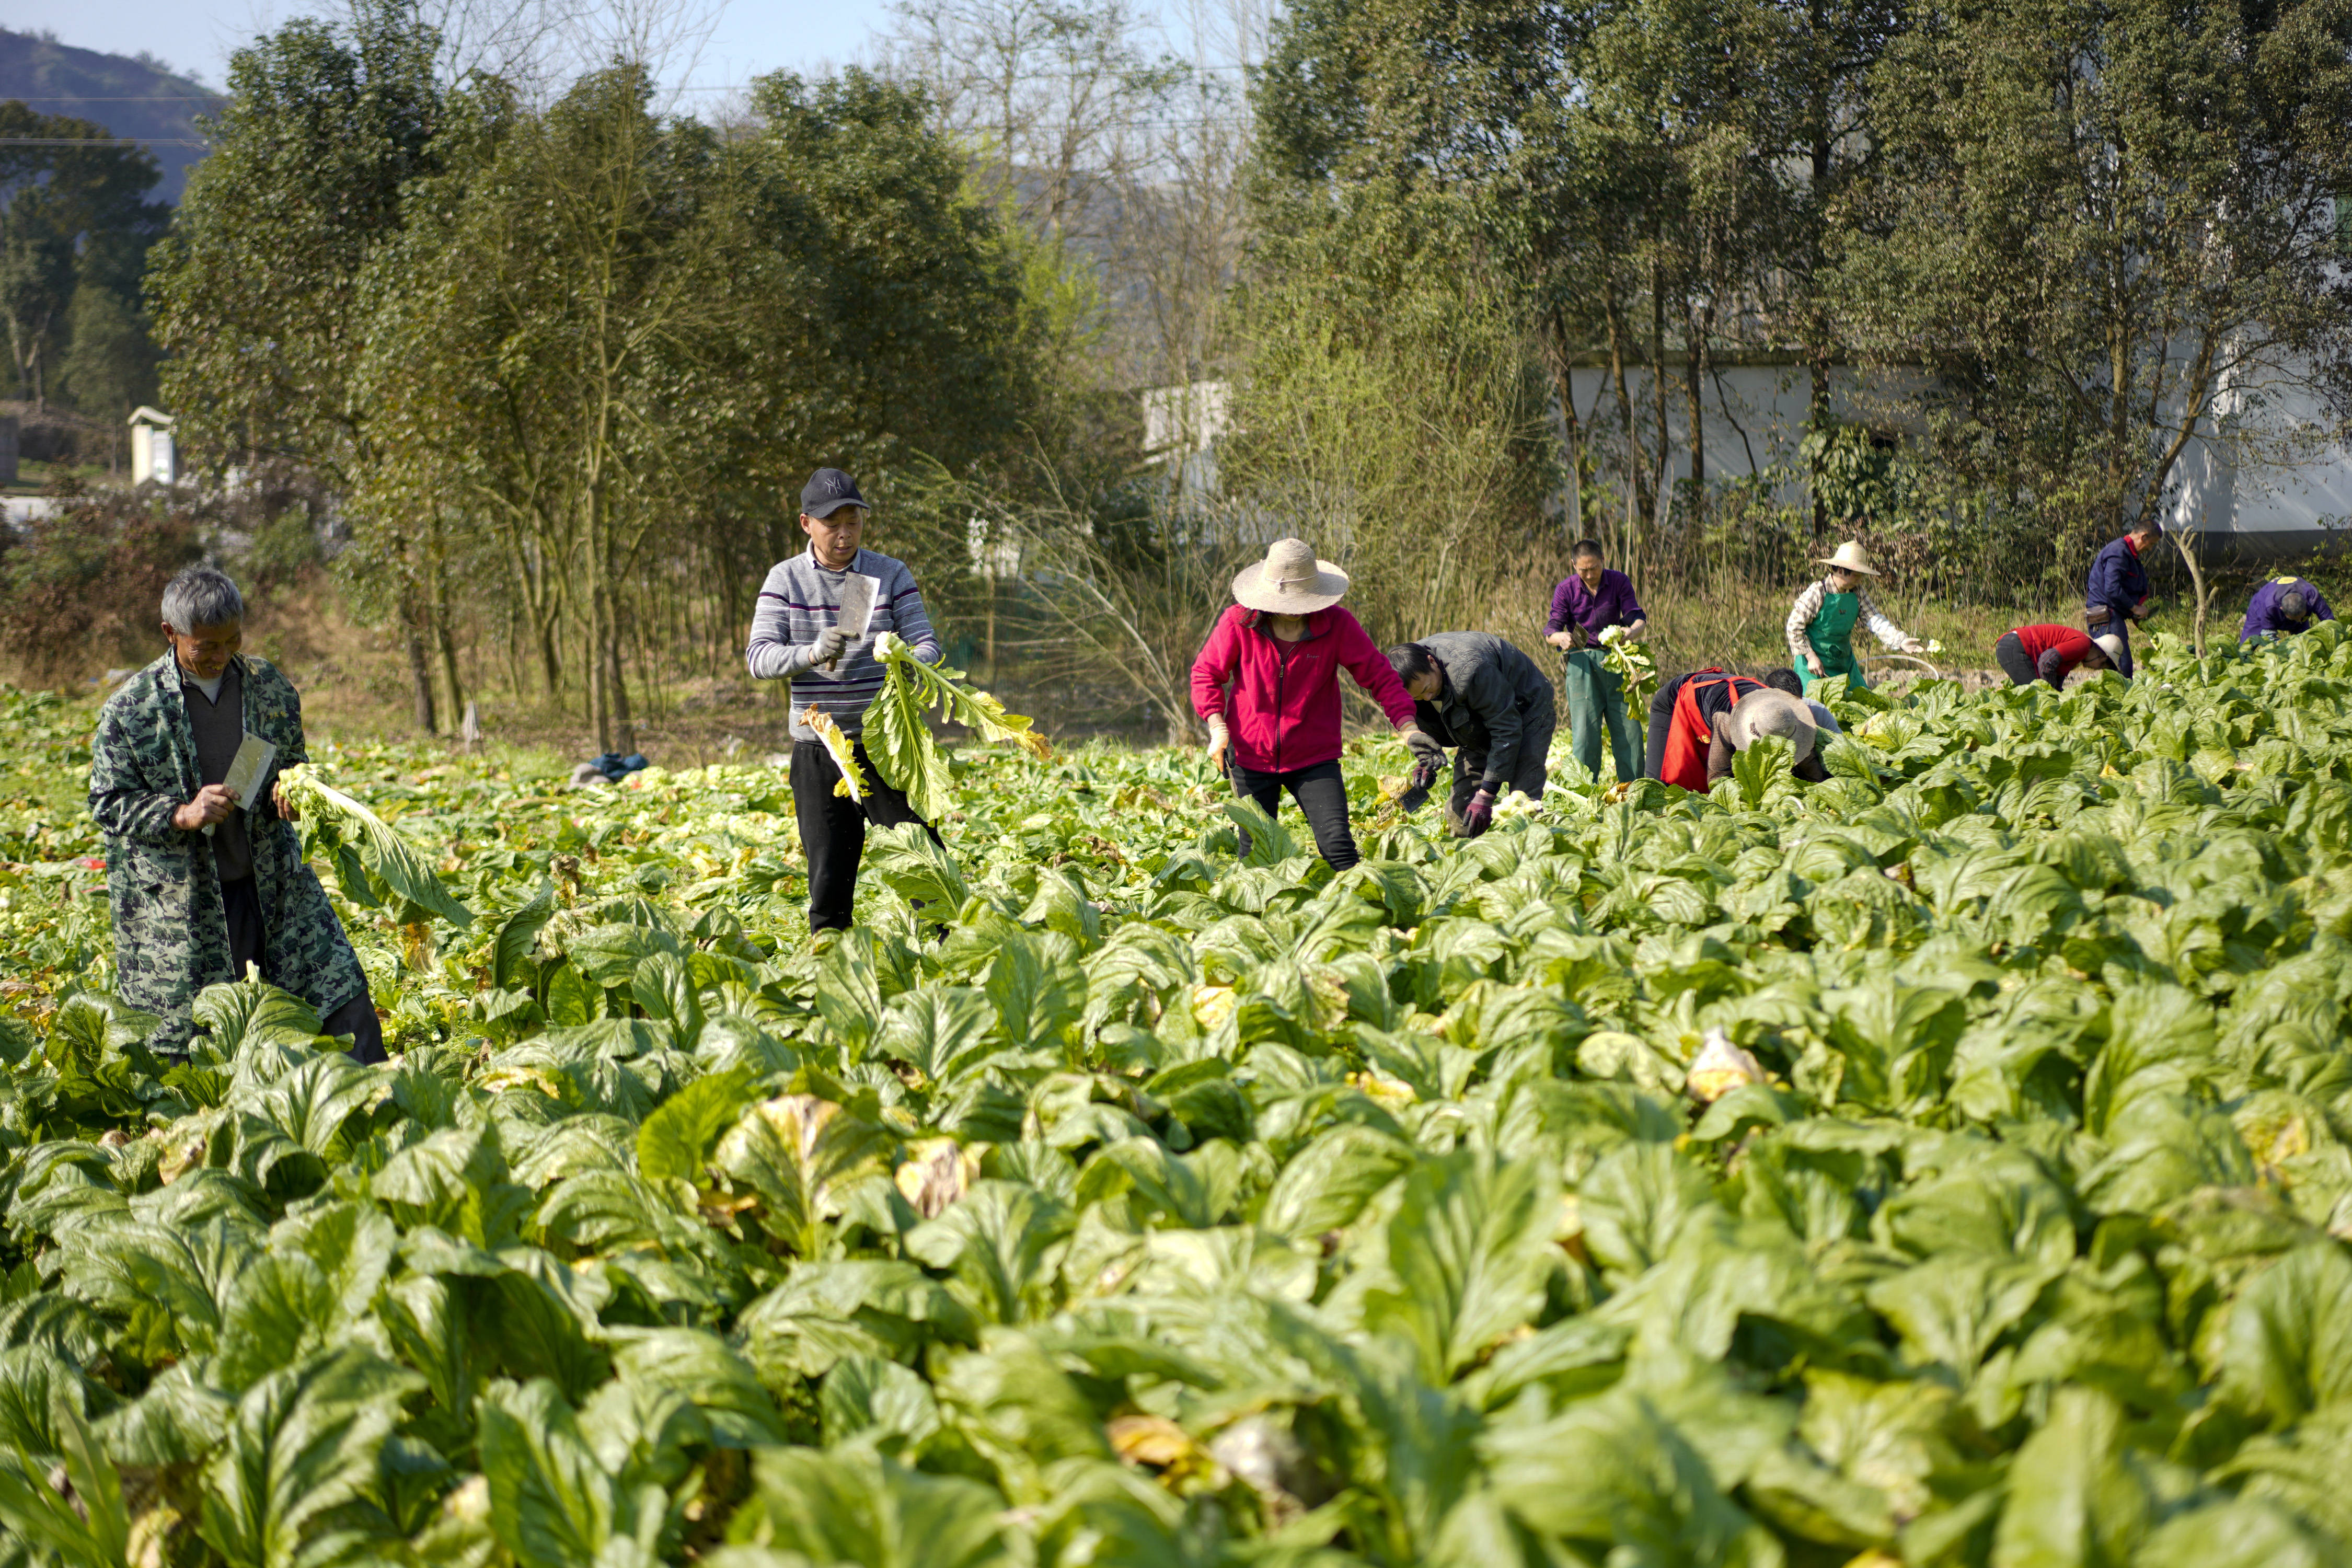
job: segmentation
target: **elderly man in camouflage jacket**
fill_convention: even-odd
[[[233,582],[215,569],[196,565],[175,576],[162,597],[165,654],[121,685],[101,710],[93,752],[89,801],[105,838],[120,997],[163,1020],[150,1043],[158,1050],[184,1051],[193,1030],[191,1003],[205,985],[246,978],[248,964],[314,1008],[327,1035],[351,1037],[357,1060],[383,1060],[383,1037],[362,968],[318,879],[306,864],[288,809],[275,789],[276,771],[307,760],[299,696],[285,677],[264,660],[240,653],[243,600]],[[272,768],[243,800],[225,780],[248,731],[277,748]]]

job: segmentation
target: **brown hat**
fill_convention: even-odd
[[[1878,569],[1873,564],[1858,541],[1849,540],[1841,543],[1832,556],[1816,559],[1816,563],[1841,568],[1858,574],[1874,577],[1880,575]]]
[[[1276,615],[1305,615],[1331,606],[1343,596],[1349,584],[1348,575],[1330,562],[1319,560],[1303,541],[1285,538],[1271,544],[1264,562],[1244,569],[1232,582],[1234,599],[1245,608]]]
[[[1738,700],[1724,721],[1724,733],[1735,750],[1743,750],[1759,738],[1778,737],[1790,743],[1792,763],[1801,762],[1813,752],[1818,729],[1808,703],[1775,689],[1751,691]]]

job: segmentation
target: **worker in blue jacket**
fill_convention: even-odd
[[[2142,516],[2126,533],[2105,545],[2092,563],[2086,583],[2085,627],[2095,638],[2113,635],[2122,643],[2122,653],[2115,667],[2127,678],[2134,672],[2127,629],[2132,622],[2144,619],[2150,612],[2150,586],[2143,555],[2163,533],[2161,523],[2152,516]]]

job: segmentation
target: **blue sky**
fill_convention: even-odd
[[[340,6],[291,0],[110,0],[103,5],[82,0],[9,0],[0,19],[12,31],[54,33],[59,43],[126,56],[146,51],[217,88],[226,80],[227,57],[236,47],[289,17],[304,14],[333,14]],[[757,73],[788,68],[806,71],[866,57],[867,38],[887,18],[883,0],[728,0],[698,63],[679,86],[714,88],[741,84]],[[681,108],[717,95],[692,91]]]

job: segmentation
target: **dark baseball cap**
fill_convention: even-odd
[[[860,493],[854,479],[843,470],[824,467],[815,471],[801,491],[801,510],[803,515],[822,519],[846,504],[870,509],[870,505]]]

